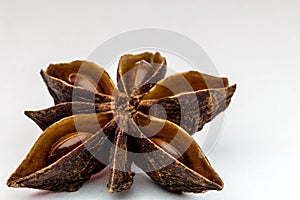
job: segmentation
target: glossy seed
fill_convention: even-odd
[[[76,86],[82,87],[90,91],[95,92],[97,91],[96,87],[86,78],[84,76],[77,73],[71,73],[69,76],[69,82]]]
[[[151,69],[151,64],[144,60],[142,60],[135,63],[135,65],[136,74],[135,78],[136,78],[135,82],[135,86],[138,86],[142,84],[145,80],[145,79],[150,78],[146,76],[149,74],[149,73]]]
[[[48,159],[49,163],[53,163],[54,162],[71,151],[84,142],[92,136],[94,134],[83,132],[74,132],[76,133],[72,133],[68,134],[57,141],[52,147],[49,153]]]
[[[183,163],[186,163],[186,161],[180,152],[172,145],[160,138],[151,138],[151,141],[155,143],[157,145],[163,149],[168,153],[178,160]]]

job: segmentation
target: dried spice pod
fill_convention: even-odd
[[[44,130],[51,125],[56,122],[66,117],[72,116],[73,115],[82,114],[101,113],[110,111],[114,108],[113,107],[112,103],[105,103],[97,104],[82,102],[64,102],[66,103],[61,103],[56,105],[49,108],[44,109],[36,111],[25,111],[25,115],[32,119],[42,130]]]
[[[53,77],[66,82],[72,85],[79,86],[91,91],[100,93],[110,95],[114,92],[115,87],[113,82],[107,72],[101,67],[92,62],[82,61],[78,60],[70,63],[56,64],[50,64],[45,73]],[[91,88],[95,88],[92,91]]]
[[[65,102],[81,102],[98,103],[111,102],[113,97],[109,95],[100,93],[95,93],[85,88],[80,87],[69,84],[57,78],[53,77],[49,75],[45,72],[41,70],[41,75],[48,88],[49,92],[53,98],[56,105],[57,104]],[[77,95],[73,95],[74,92]]]
[[[133,183],[134,174],[130,167],[134,163],[147,173],[153,180],[167,190],[201,193],[210,190],[222,190],[223,182],[214,170],[198,145],[188,133],[192,134],[199,130],[221,112],[227,108],[236,89],[235,85],[229,86],[227,78],[220,78],[193,71],[179,73],[165,78],[166,70],[166,59],[158,53],[145,52],[137,55],[125,55],[120,58],[117,73],[117,89],[105,70],[93,63],[85,61],[75,61],[70,63],[52,64],[44,71],[40,72],[55,103],[52,107],[37,111],[26,111],[25,114],[35,122],[44,131],[32,148],[25,159],[7,181],[7,185],[11,187],[25,187],[57,191],[75,191],[92,175],[100,171],[105,167],[109,168],[109,178],[107,186],[109,192],[119,192],[129,189]]]
[[[97,133],[99,126],[104,127],[102,131],[111,130],[112,123],[108,123],[111,121],[112,117],[111,113],[106,113],[104,114],[98,114],[96,117],[94,114],[82,115],[78,115],[65,118],[47,128],[34,145],[25,159],[11,176],[7,182],[8,186],[13,187],[25,187],[58,191],[76,191],[83,183],[83,182],[89,179],[91,175],[104,169],[105,165],[100,162],[91,153],[82,143],[66,154],[54,162],[49,161],[49,156],[54,145],[62,138],[70,133],[83,132],[95,134],[86,141],[86,143],[95,143],[96,140],[98,151],[101,151],[107,136],[101,132]],[[108,156],[105,151],[100,155],[107,158]],[[76,128],[80,126],[80,130]]]
[[[108,185],[107,185],[109,192],[120,192],[129,189],[133,183],[133,178],[135,174],[131,171],[132,160],[130,159],[128,155],[127,144],[127,132],[129,131],[127,123],[129,119],[119,115],[118,120],[118,128],[116,129],[115,136],[113,142],[114,146],[111,149],[110,157],[109,176]]]
[[[149,99],[159,99],[164,97],[168,97],[176,95],[183,93],[193,92],[201,90],[217,88],[223,88],[228,87],[228,78],[221,78],[212,76],[202,73],[195,71],[189,71],[175,74],[168,77],[160,81],[147,93],[143,95],[142,100]]]
[[[224,185],[218,174],[213,169],[201,149],[190,135],[181,128],[175,124],[169,121],[147,116],[138,112],[135,117],[136,121],[140,128],[131,128],[137,132],[140,130],[139,135],[146,135],[136,140],[139,146],[144,148],[139,148],[139,152],[144,156],[135,160],[138,166],[145,171],[153,180],[166,189],[173,191],[179,191],[201,193],[210,190],[221,190]],[[171,148],[176,149],[176,152],[180,152],[179,158],[174,157],[174,155],[165,149],[161,147],[160,143],[157,143],[156,137],[169,144]],[[136,126],[132,122],[132,127]]]
[[[165,118],[170,121],[175,123],[184,129],[191,134],[201,130],[205,124],[209,122],[228,107],[237,85],[235,85],[222,88],[205,89],[192,92],[180,93],[176,95],[158,98],[141,100],[138,105],[137,110],[150,115],[160,118]],[[149,91],[155,93],[157,91]]]
[[[138,93],[140,94],[144,93],[150,89],[154,84],[164,78],[166,73],[166,60],[158,53],[153,54],[146,51],[145,53],[134,55],[129,54],[122,56],[119,62],[117,77],[118,87],[120,91],[125,93],[130,96],[134,89],[138,88],[142,88],[142,90],[140,89]]]
[[[166,119],[175,123],[183,128],[188,132],[192,134],[202,129],[204,125],[210,121],[216,116],[227,108],[236,89],[236,85],[230,86],[228,84],[228,79],[216,77],[194,71],[187,71],[189,72],[178,73],[170,76],[160,81],[145,94],[140,99],[138,105],[137,110],[150,115],[161,118]]]

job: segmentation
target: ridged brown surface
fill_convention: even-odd
[[[58,160],[58,161],[39,170],[23,177],[19,177],[18,170],[11,176],[7,182],[9,187],[25,187],[48,190],[57,191],[74,191],[78,190],[83,183],[87,180],[94,174],[101,171],[107,166],[98,161],[107,159],[109,155],[105,153],[106,148],[107,144],[107,137],[102,131],[107,133],[108,135],[111,134],[115,124],[111,122],[106,125],[103,130],[97,133],[87,141],[68,154]],[[90,153],[97,154],[98,158],[96,158]],[[98,157],[102,157],[101,159]]]
[[[79,102],[100,103],[109,102],[113,101],[111,96],[99,93],[95,93],[90,91],[83,88],[77,87],[69,84],[56,78],[52,77],[48,75],[43,71],[41,71],[41,73],[42,77],[46,84],[50,93],[54,100],[55,104],[57,104],[65,102]]]
[[[223,182],[191,135],[200,130],[208,122],[227,108],[236,89],[236,85],[229,86],[228,79],[212,76],[194,71],[182,72],[165,78],[166,70],[166,59],[158,53],[145,52],[137,55],[128,54],[121,57],[117,71],[117,89],[105,70],[94,63],[85,61],[74,61],[70,63],[50,64],[46,71],[41,71],[42,77],[55,103],[52,107],[37,111],[26,111],[25,114],[34,121],[43,131],[23,161],[7,181],[7,185],[11,187],[25,187],[56,191],[75,191],[94,174],[107,167],[109,168],[108,181],[107,187],[109,192],[119,192],[129,189],[133,183],[134,174],[130,169],[133,163],[139,167],[154,181],[169,191],[202,193],[208,190],[221,190],[224,186]],[[84,141],[80,139],[81,135],[85,137]]]
[[[146,124],[142,124],[148,121],[153,124],[145,126],[154,126],[139,129],[131,122],[131,130],[135,132],[135,134],[141,136],[135,138],[141,156],[133,161],[143,170],[156,182],[164,188],[173,191],[178,191],[200,193],[209,190],[221,190],[223,187],[223,183],[218,175],[210,165],[203,152],[193,139],[181,128],[171,122],[168,122],[154,118],[151,119],[146,116],[142,116],[136,121],[142,127]],[[181,162],[156,144],[150,139],[153,137],[158,137],[166,141],[172,140],[176,148],[181,149],[177,146],[185,147],[181,151],[184,158],[184,162]],[[152,134],[152,130],[156,127],[162,127],[156,134]],[[202,168],[195,167],[192,163],[197,163],[202,165]],[[178,143],[183,141],[187,142],[183,145]],[[192,152],[198,152],[195,154]],[[168,134],[165,133],[166,130]]]
[[[93,85],[98,93],[106,94],[108,95],[112,95],[114,91],[115,87],[113,82],[106,71],[101,67],[92,62],[77,60],[69,63],[51,64],[49,65],[46,71],[46,74],[55,78],[56,78],[73,85],[78,85],[78,83],[76,83],[70,82],[70,75],[79,73],[82,76]]]
[[[25,115],[32,119],[42,130],[44,130],[51,125],[56,122],[63,118],[78,114],[100,113],[105,112],[111,111],[113,105],[110,103],[95,104],[91,103],[79,102],[64,102],[66,103],[61,103],[51,107],[42,110],[36,111],[25,111]]]
[[[144,100],[140,101],[137,110],[143,112],[143,113],[152,115],[156,117],[162,118],[166,117],[166,119],[175,123],[184,129],[191,134],[201,130],[205,124],[209,122],[216,116],[220,113],[224,111],[229,105],[232,97],[235,91],[236,87],[235,85],[220,89],[209,89],[186,93],[164,98],[156,99]],[[151,108],[151,113],[148,112]]]
[[[110,159],[109,174],[108,185],[107,185],[109,192],[120,192],[129,189],[133,183],[133,178],[135,174],[131,171],[131,166],[132,162],[131,158],[128,157],[127,142],[127,136],[128,126],[127,121],[128,123],[128,118],[125,118],[121,116],[119,116],[118,121],[118,125],[119,125],[115,132],[115,135],[113,143],[115,145],[112,147],[110,155],[111,155]]]

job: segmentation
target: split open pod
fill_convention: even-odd
[[[24,160],[7,181],[9,187],[25,187],[56,191],[75,191],[94,174],[99,172],[105,168],[109,168],[109,180],[107,185],[109,192],[119,192],[129,189],[133,183],[135,173],[130,170],[133,163],[145,171],[150,178],[167,190],[200,193],[209,190],[220,190],[224,187],[222,180],[212,167],[203,152],[191,135],[199,130],[221,112],[227,108],[235,91],[235,85],[229,86],[227,78],[216,77],[193,71],[175,74],[165,78],[166,70],[166,59],[158,53],[145,52],[137,55],[125,55],[120,58],[117,73],[117,88],[104,69],[91,62],[83,61],[77,61],[61,64],[51,64],[46,71],[40,72],[54,101],[55,105],[49,108],[37,111],[26,111],[25,114],[33,120],[43,131]]]

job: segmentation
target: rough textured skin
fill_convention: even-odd
[[[24,187],[40,189],[55,191],[74,191],[78,190],[85,181],[89,179],[91,175],[100,171],[106,166],[102,164],[85,150],[79,149],[83,151],[77,152],[79,151],[73,152],[72,156],[69,156],[54,164],[35,173],[18,180],[14,181],[9,181],[8,186],[13,187]]]
[[[124,131],[128,131],[127,119],[121,116],[119,119],[118,123],[119,127],[117,129],[115,133],[114,142],[114,146],[112,147],[110,155],[111,155],[110,159],[109,174],[109,178],[107,186],[110,193],[111,192],[120,192],[129,189],[133,183],[133,178],[135,174],[131,171],[131,166],[132,162],[130,158],[128,158],[127,151],[127,133]]]
[[[52,77],[48,75],[43,71],[41,71],[41,73],[42,77],[48,88],[49,92],[53,98],[56,105],[57,104],[65,102],[81,102],[98,103],[111,102],[112,100],[112,96],[98,93],[95,93],[85,89],[68,84],[56,78]],[[73,95],[74,92],[77,95]]]
[[[140,103],[139,101],[137,110],[142,112],[146,114],[150,114],[159,118],[164,118],[165,114],[168,114],[166,119],[175,123],[184,129],[189,133],[192,134],[202,129],[205,124],[209,122],[220,113],[226,109],[229,105],[236,88],[235,84],[234,86],[227,87],[224,89],[214,89],[204,90],[182,94],[165,98],[154,100],[142,100]],[[159,105],[163,107],[163,109],[159,107],[151,107],[154,105]],[[149,112],[150,109],[152,109],[150,113]]]
[[[143,170],[157,183],[167,190],[179,192],[179,191],[188,192],[200,193],[204,192],[208,190],[221,190],[223,187],[223,185],[219,185],[211,180],[209,180],[200,174],[194,171],[168,154],[168,153],[155,144],[148,138],[143,135],[134,124],[131,124],[131,130],[135,132],[135,138],[133,139],[138,147],[138,152],[143,153],[143,157],[138,159],[134,159],[134,162]],[[208,171],[216,176],[218,176],[211,167]]]
[[[46,70],[46,74],[59,79],[68,83],[72,85],[74,85],[74,83],[70,78],[70,75],[78,74],[78,73],[93,85],[93,86],[99,93],[112,95],[111,94],[113,93],[115,87],[113,82],[109,76],[105,69],[92,62],[90,62],[79,60],[78,60],[68,63],[50,64]],[[77,82],[76,84],[75,85],[79,83]]]
[[[25,115],[32,119],[42,130],[44,130],[51,125],[56,122],[66,117],[78,114],[100,113],[110,111],[112,110],[112,104],[110,103],[95,104],[91,103],[79,102],[64,102],[66,103],[61,103],[51,107],[42,110],[36,111],[25,111]]]
[[[14,177],[10,177],[7,183],[9,187],[25,187],[41,189],[55,191],[74,191],[78,190],[83,183],[87,180],[94,174],[100,171],[105,168],[105,165],[98,161],[100,160],[96,158],[90,153],[96,154],[102,157],[109,157],[102,149],[107,145],[103,144],[106,142],[107,136],[101,132],[98,132],[92,137],[83,144],[79,146],[75,149],[51,165],[25,177],[20,178]],[[112,134],[114,128],[113,123],[109,123],[102,129],[107,135]]]
[[[168,83],[180,89],[176,96],[169,95],[165,90],[155,90],[158,81],[165,81],[166,67],[166,60],[158,53],[145,52],[137,55],[125,55],[120,60],[117,74],[118,88],[116,88],[103,68],[98,70],[93,63],[82,61],[77,61],[69,63],[50,65],[46,71],[41,71],[42,77],[56,105],[47,109],[36,111],[26,111],[25,114],[33,120],[45,131],[41,136],[43,140],[38,140],[22,163],[6,182],[9,187],[25,187],[56,191],[75,191],[94,174],[109,166],[109,180],[107,185],[109,192],[119,192],[129,189],[133,183],[134,174],[131,170],[131,163],[135,163],[143,170],[157,183],[167,190],[201,193],[210,190],[222,190],[223,182],[211,166],[200,148],[188,133],[192,134],[202,128],[204,124],[210,121],[218,114],[226,109],[230,102],[236,86],[227,87],[228,79],[205,75],[212,85],[221,80],[222,86],[218,89],[210,89],[199,87],[205,84],[199,72],[186,72],[185,74],[196,74],[200,76],[191,76],[189,80],[195,92],[189,92],[178,84],[177,76],[169,79]],[[50,165],[48,154],[65,135],[68,140],[69,134],[80,132],[83,126],[88,131],[81,131],[95,134],[86,141]],[[178,132],[180,137],[173,148],[183,154],[176,160],[168,150],[161,145],[155,144],[149,133],[158,134],[156,128],[164,127],[159,140],[168,145]],[[93,70],[85,69],[85,77],[83,83],[80,87],[72,85],[74,81],[68,81],[73,72],[79,73],[75,76],[81,77],[79,69],[84,62],[86,67],[92,66]],[[102,120],[96,121],[96,127],[91,119],[78,114],[101,113]],[[96,84],[93,71],[100,71],[106,76]],[[152,121],[155,126],[147,129],[136,124],[146,124]],[[142,66],[128,76],[124,77],[127,72],[131,70],[136,66]],[[78,116],[79,120],[69,123],[70,116]],[[97,90],[88,90],[89,85],[97,86]],[[155,98],[143,98],[148,94]],[[127,152],[141,153],[143,154],[131,154]],[[138,114],[146,116],[138,118]],[[135,63],[143,60],[147,62]],[[141,74],[141,78],[136,76]],[[158,94],[163,94],[160,98]]]

